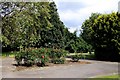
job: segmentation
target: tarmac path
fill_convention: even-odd
[[[116,62],[107,62],[101,61],[87,60],[83,60],[86,61],[91,62],[91,64],[78,64],[61,66],[54,66],[42,68],[33,69],[20,71],[14,71],[14,72],[11,70],[15,69],[15,66],[11,65],[16,62],[14,60],[13,58],[4,58],[6,59],[2,59],[2,67],[1,66],[0,68],[2,68],[2,74],[2,78],[88,78],[96,76],[104,75],[113,74],[118,74],[118,63]],[[81,61],[83,61],[82,59]]]

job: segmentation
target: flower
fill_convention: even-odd
[[[44,58],[44,56],[41,57]]]

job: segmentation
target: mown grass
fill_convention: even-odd
[[[86,59],[90,60],[88,59],[92,60],[93,59],[94,61],[95,57],[95,56],[93,52],[91,54],[89,53],[73,53],[67,54],[67,57],[70,58],[75,55],[81,55],[80,58],[81,59]]]
[[[87,80],[120,80],[120,75],[116,75],[118,74],[114,75],[104,76],[97,77],[95,78],[91,78]]]
[[[4,58],[5,57],[15,57],[16,51],[13,52],[13,51],[9,52],[2,52],[2,55],[0,55]]]
[[[113,75],[105,76],[99,77],[102,78],[120,78],[120,76],[116,74],[117,75]]]

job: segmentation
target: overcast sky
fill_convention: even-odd
[[[76,29],[79,30],[81,26],[85,19],[88,19],[92,12],[93,13],[97,12],[100,13],[109,13],[118,11],[118,3],[120,0],[54,0],[57,6],[59,15],[61,19],[64,23],[66,27],[68,27],[70,32],[74,32]]]

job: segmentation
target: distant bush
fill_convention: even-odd
[[[33,66],[31,65],[45,66],[46,62],[51,62],[55,64],[63,64],[65,62],[65,58],[67,53],[66,51],[61,49],[57,49],[43,48],[28,48],[19,52],[17,52],[16,56],[15,54],[15,59],[18,65]]]

